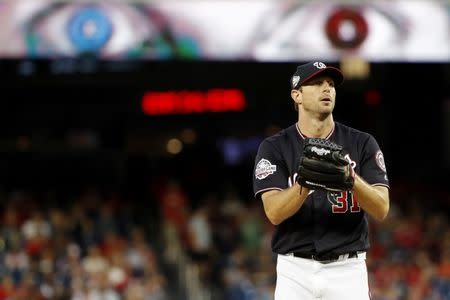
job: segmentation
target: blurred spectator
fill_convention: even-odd
[[[241,210],[241,214],[239,220],[239,231],[242,245],[246,251],[250,254],[255,253],[260,249],[261,245],[261,238],[263,234],[263,229],[264,215],[261,214],[261,211],[255,203],[252,205]]]
[[[7,250],[12,247],[16,246],[19,242],[21,234],[20,229],[19,231],[20,225],[19,214],[17,209],[13,205],[9,204],[5,209],[3,216],[3,223],[0,231],[1,235],[0,236],[4,245],[4,248]]]
[[[190,216],[188,221],[187,230],[188,234],[187,251],[192,260],[198,265],[200,279],[203,283],[210,284],[211,260],[213,253],[212,252],[212,235],[210,219],[211,204],[213,205],[214,198],[207,197],[206,201],[196,208]]]
[[[227,267],[223,270],[223,279],[226,290],[226,295],[228,299],[245,300],[254,300],[258,299],[256,289],[251,280],[250,281],[249,271],[246,265],[248,258],[242,248],[236,248],[233,252],[229,259]]]
[[[44,219],[43,213],[37,209],[32,212],[31,218],[27,219],[22,226],[22,231],[24,236],[26,240],[32,240],[36,238],[41,237],[44,239],[48,239],[51,234],[51,227],[48,221]]]
[[[9,276],[5,275],[7,276],[2,276],[2,278],[0,280],[0,300],[3,300],[10,299],[14,291],[14,284],[13,279]]]
[[[96,245],[91,245],[88,249],[87,255],[82,260],[82,262],[83,270],[89,274],[93,275],[106,272],[107,269],[109,264],[105,257],[102,254],[99,247]]]
[[[165,186],[161,192],[158,199],[164,222],[169,222],[167,223],[175,228],[177,233],[185,243],[187,239],[187,234],[186,229],[187,225],[188,211],[190,203],[189,199],[177,180],[173,179],[170,179]]]

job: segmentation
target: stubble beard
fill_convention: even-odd
[[[308,114],[313,116],[317,119],[321,121],[323,121],[330,117],[331,116],[334,109],[334,103],[332,103],[332,105],[324,107],[321,107],[321,105],[319,105],[314,109],[305,109],[305,110]]]
[[[331,116],[335,106],[335,99],[333,96],[331,99],[331,103],[325,104],[321,102],[319,98],[314,99],[314,98],[309,99],[298,105],[299,113],[301,114],[303,113],[307,115],[311,118],[321,121],[324,121]]]
[[[332,108],[331,110],[324,112],[318,112],[317,114],[317,118],[321,121],[323,121],[327,119],[332,113]]]

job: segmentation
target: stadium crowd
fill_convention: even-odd
[[[121,200],[117,194],[104,195],[96,188],[84,191],[71,200],[54,198],[62,195],[32,193],[21,190],[1,194],[0,245],[0,299],[27,299],[71,299],[75,300],[88,299],[134,299],[159,300],[168,299],[166,285],[167,279],[161,270],[155,250],[144,229],[133,220],[132,208]]]
[[[273,299],[274,285],[276,278],[274,257],[269,249],[273,227],[264,215],[261,204],[252,199],[246,199],[236,190],[228,186],[223,194],[207,192],[200,199],[194,200],[175,179],[154,191],[154,206],[158,211],[159,218],[136,223],[133,210],[133,202],[126,201],[117,193],[105,194],[94,188],[82,191],[67,202],[57,198],[63,195],[48,193],[34,193],[21,190],[1,193],[0,212],[0,299],[112,299],[149,300],[182,299],[173,291],[181,286],[165,268],[167,262],[158,245],[162,239],[154,233],[162,233],[167,226],[174,228],[184,253],[197,268],[201,288],[209,291],[212,299],[257,300]],[[450,194],[443,192],[428,195],[433,201],[421,198],[424,193],[406,185],[391,189],[391,208],[388,218],[381,223],[370,220],[371,247],[367,260],[372,300],[409,300],[422,299],[439,300],[450,299],[450,229],[447,215],[449,210]],[[157,222],[155,232],[148,232],[145,222]]]

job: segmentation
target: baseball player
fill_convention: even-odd
[[[341,84],[344,79],[340,70],[320,62],[312,62],[298,66],[292,78],[291,96],[298,111],[298,120],[295,124],[264,140],[259,147],[255,162],[253,181],[255,197],[261,200],[268,219],[276,226],[272,240],[272,249],[277,255],[277,279],[275,293],[275,300],[297,299],[356,300],[370,299],[365,259],[369,246],[368,231],[368,215],[380,221],[387,216],[389,208],[389,185],[383,155],[374,137],[369,134],[349,127],[334,121],[332,113],[335,105],[336,93],[335,87]]]

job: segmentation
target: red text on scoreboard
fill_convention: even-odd
[[[225,112],[240,112],[245,110],[247,103],[244,93],[238,89],[211,89],[204,91],[191,91],[187,90],[179,91],[150,91],[145,93],[142,99],[142,109],[145,114],[150,115],[190,114],[196,113]]]

